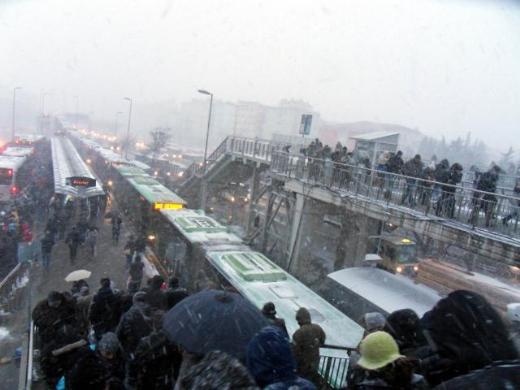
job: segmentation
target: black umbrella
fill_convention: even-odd
[[[246,347],[251,338],[262,328],[268,325],[267,321],[259,310],[244,298],[235,293],[212,290],[205,290],[182,300],[165,315],[163,321],[163,328],[171,342],[179,344],[189,352],[201,354],[214,350],[220,350],[241,359],[245,357]]]

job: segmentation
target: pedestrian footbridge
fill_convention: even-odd
[[[499,262],[520,265],[520,223],[518,215],[518,199],[503,193],[490,194],[473,189],[467,183],[454,187],[444,184],[330,161],[307,157],[301,154],[292,154],[282,151],[281,145],[274,144],[269,141],[239,137],[227,137],[208,158],[206,174],[202,164],[194,164],[186,171],[185,180],[178,189],[182,195],[196,203],[200,197],[200,186],[204,182],[211,187],[212,183],[225,183],[231,181],[252,179],[252,203],[259,200],[265,192],[276,188],[292,195],[296,200],[290,220],[292,224],[291,242],[298,239],[298,228],[306,199],[311,199],[341,207],[349,212],[395,225],[449,245],[454,244],[463,249]],[[263,171],[269,182],[268,188],[259,186],[257,175]],[[496,202],[487,202],[483,199],[486,194],[495,196]],[[267,217],[263,228],[270,223]]]

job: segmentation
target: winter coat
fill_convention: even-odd
[[[498,362],[485,368],[473,371],[465,375],[457,377],[442,383],[436,387],[435,390],[486,390],[490,389],[497,390],[503,390],[516,389],[520,388],[520,361],[516,360],[514,361],[508,361]]]
[[[156,331],[145,337],[140,340],[135,351],[135,357],[129,373],[129,383],[139,389],[156,390],[163,390],[171,389],[178,374],[182,358],[182,355],[179,349],[170,343],[165,334],[161,331]]]
[[[104,333],[114,330],[118,324],[121,313],[120,302],[119,298],[118,298],[109,287],[107,288],[100,288],[97,294],[93,297],[90,309],[89,319],[97,335],[101,335]]]
[[[61,293],[61,305],[55,308],[48,305],[47,299],[40,301],[33,310],[32,314],[32,318],[36,327],[38,328],[38,332],[42,345],[53,340],[63,327],[69,327],[76,328],[76,306],[73,300],[69,299]]]
[[[401,358],[378,370],[367,370],[359,366],[355,366],[353,370],[348,375],[348,389],[365,390],[393,389],[406,390],[421,390],[429,388],[426,382],[422,376],[413,373],[414,369],[414,363],[410,360],[406,358]]]
[[[109,374],[102,362],[99,355],[87,347],[85,347],[75,353],[74,360],[74,364],[66,374],[65,377],[66,390],[101,390],[105,389],[105,381],[109,378]]]
[[[129,310],[122,316],[118,326],[117,325],[116,333],[123,349],[127,355],[132,357],[142,337],[148,336],[152,332],[153,328],[152,320],[150,316],[151,312],[149,305],[143,302],[135,302]]]
[[[152,309],[156,309],[165,311],[167,308],[167,298],[166,293],[161,290],[160,287],[152,286],[146,293],[145,297],[145,301]]]
[[[274,389],[286,389],[290,386],[300,386],[297,388],[309,390],[316,388],[311,382],[297,376],[296,371],[296,363],[292,353],[290,344],[286,334],[278,326],[267,326],[254,336],[248,345],[247,352],[247,365],[257,384],[263,388]]]
[[[393,173],[400,174],[404,163],[402,158],[396,154],[393,154],[389,159],[387,163],[387,171]]]
[[[478,181],[476,189],[482,191],[493,193],[496,192],[496,188],[498,179],[498,175],[494,172],[492,172],[488,171],[488,172],[483,173]]]
[[[78,325],[82,334],[88,334],[89,322],[89,312],[92,301],[92,295],[88,295],[84,296],[79,296],[76,300],[76,310],[77,308],[76,317]]]
[[[422,326],[434,344],[441,363],[438,368],[434,378],[427,372],[429,382],[436,384],[484,367],[496,361],[518,359],[518,353],[511,342],[508,330],[499,313],[479,294],[463,290],[459,290],[451,293],[446,297],[440,300],[430,312],[425,313],[421,321]]]
[[[167,310],[171,309],[173,307],[178,303],[189,296],[189,295],[186,289],[182,288],[176,288],[174,289],[168,289],[166,292]]]
[[[54,241],[53,237],[50,235],[45,235],[41,240],[41,249],[43,253],[47,253],[47,254],[51,253],[53,247],[55,242]]]
[[[68,234],[65,242],[71,247],[77,247],[81,242],[81,237],[80,233],[76,230],[72,231]]]
[[[138,280],[142,280],[143,274],[144,265],[142,261],[134,261],[130,264],[129,273],[131,279],[136,281]]]
[[[257,390],[258,387],[246,368],[241,364],[239,360],[223,352],[217,351],[211,351],[205,355],[203,359],[198,363],[186,369],[186,370],[179,379],[179,384],[178,388],[182,389],[213,390],[230,390],[234,389],[251,390]]]
[[[414,159],[410,159],[403,165],[402,169],[402,173],[407,176],[416,177],[418,178],[422,176],[423,167],[423,163],[419,160]]]
[[[88,245],[95,246],[97,242],[98,234],[97,230],[93,229],[92,230],[88,230],[86,233],[86,237],[85,241]]]
[[[308,379],[315,380],[320,359],[319,350],[322,345],[324,345],[326,336],[322,328],[319,325],[310,323],[303,324],[293,335],[293,352],[296,360],[298,373],[303,377]]]
[[[397,343],[401,353],[407,356],[415,356],[415,351],[428,344],[425,339],[420,325],[420,321],[416,313],[410,309],[401,309],[390,314],[386,319],[385,330],[390,333]]]

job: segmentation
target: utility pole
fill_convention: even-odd
[[[12,140],[14,143],[15,139],[15,125],[16,107],[16,91],[22,88],[20,87],[15,87],[13,90],[12,112]]]
[[[206,135],[205,142],[204,154],[203,165],[202,188],[201,193],[201,207],[204,212],[206,207],[207,187],[207,180],[206,176],[207,172],[207,154],[209,135],[211,123],[212,111],[213,98],[213,94],[205,90],[198,90],[199,93],[211,96],[210,97],[210,101],[208,118]]]

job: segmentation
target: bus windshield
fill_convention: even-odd
[[[0,185],[10,185],[12,182],[13,173],[12,169],[8,168],[0,168]]]
[[[405,245],[397,247],[398,254],[397,257],[397,262],[403,264],[409,263],[413,263],[417,262],[417,256],[416,249],[415,245]]]

